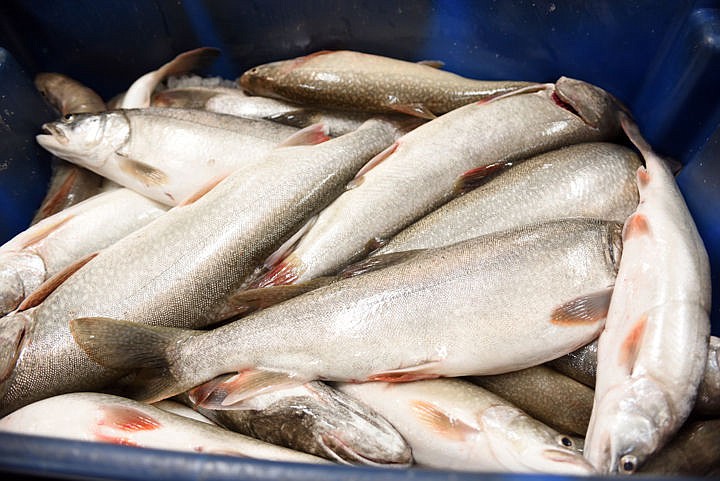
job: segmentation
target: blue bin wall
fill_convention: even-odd
[[[350,49],[414,60],[443,60],[447,70],[474,78],[552,81],[562,74],[592,82],[613,93],[630,107],[651,144],[659,153],[677,158],[686,166],[677,178],[710,254],[713,273],[713,333],[720,335],[720,88],[720,2],[715,0],[555,1],[386,0],[312,1],[133,0],[111,1],[4,0],[0,5],[0,48],[0,69],[0,243],[25,228],[41,198],[48,175],[49,156],[35,145],[34,136],[50,115],[30,82],[39,71],[58,71],[78,79],[108,98],[126,89],[133,80],[186,50],[204,45],[220,47],[223,55],[207,73],[234,78],[253,65],[327,49]],[[348,473],[338,468],[338,477]]]

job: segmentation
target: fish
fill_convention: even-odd
[[[230,88],[222,86],[214,86],[210,87],[199,85],[201,86],[189,86],[178,88],[172,88],[154,92],[149,106],[155,107],[197,109],[205,109],[209,100],[217,96],[221,96],[227,98],[248,98],[248,95],[242,90],[238,88]]]
[[[390,423],[363,404],[321,382],[312,382],[266,394],[256,396],[234,409],[229,409],[213,405],[212,400],[204,397],[208,387],[225,380],[221,378],[180,395],[180,399],[208,418],[229,429],[267,442],[328,459],[341,464],[380,466],[409,466],[412,462],[411,450],[403,438]]]
[[[220,405],[230,406],[259,394],[315,380],[350,381],[406,381],[437,377],[494,374],[530,367],[571,351],[597,337],[603,325],[620,251],[620,224],[590,219],[572,219],[524,227],[516,230],[491,234],[442,248],[407,252],[389,257],[383,265],[374,257],[371,266],[362,262],[354,267],[363,274],[348,277],[209,331],[175,330],[103,317],[77,317],[69,322],[75,342],[95,361],[107,367],[141,369],[139,376],[145,380],[131,395],[149,403],[178,394],[224,374],[238,373],[209,390]],[[543,272],[542,280],[529,277],[527,272]],[[508,296],[507,286],[512,286],[513,296]]]
[[[713,419],[709,420],[688,422],[666,446],[647,460],[640,468],[638,473],[659,475],[706,476],[710,479],[715,479],[712,473],[713,469],[717,470],[720,465],[720,419]]]
[[[607,143],[583,143],[565,147],[531,158],[500,172],[481,186],[449,202],[398,233],[386,244],[371,254],[378,255],[401,251],[442,246],[495,231],[511,229],[521,225],[567,217],[586,217],[623,222],[637,208],[638,196],[634,173],[641,164],[636,153],[623,146]]]
[[[100,192],[102,188],[102,177],[88,170],[53,157],[51,166],[52,170],[50,185],[47,193],[31,222],[31,225]],[[91,89],[78,81],[60,73],[42,72],[35,77],[35,85],[38,90],[55,109],[63,116],[73,113],[95,113],[107,110],[105,104],[99,95]]]
[[[718,354],[720,347],[720,338],[711,335],[708,345],[708,354],[703,377],[699,387],[693,410],[695,414],[702,416],[720,416],[720,358]],[[595,384],[597,364],[597,341],[594,341],[571,353],[551,361],[545,364],[582,383],[594,388]]]
[[[329,462],[321,458],[262,442],[206,423],[167,412],[156,407],[113,395],[88,392],[79,392],[56,396],[35,402],[0,419],[0,433],[17,433],[56,438],[108,443],[120,445],[177,451],[234,456],[278,461],[323,464]]]
[[[75,317],[96,316],[116,317],[142,323],[188,328],[202,328],[216,320],[215,310],[220,308],[225,297],[239,288],[247,276],[302,225],[338,195],[360,166],[403,133],[396,124],[373,119],[355,132],[312,146],[297,146],[274,149],[259,165],[236,171],[199,199],[175,208],[105,249],[58,287],[28,316],[14,321],[23,323],[25,335],[18,348],[17,361],[8,376],[0,381],[7,393],[0,399],[0,414],[6,414],[33,401],[67,392],[99,390],[126,374],[125,370],[105,369],[91,360],[73,340],[68,322]]]
[[[457,379],[434,379],[402,383],[369,382],[365,383],[341,383],[336,386],[339,390],[367,404],[389,420],[404,436],[412,448],[415,461],[419,466],[466,471],[525,472],[582,475],[594,474],[594,470],[578,451],[572,449],[572,440],[533,418],[512,404],[484,389],[466,381]]]
[[[485,81],[470,79],[420,63],[416,63],[360,52],[343,50],[335,51],[324,50],[293,59],[274,62],[256,66],[243,73],[238,82],[248,93],[309,105],[317,105],[329,108],[380,113],[400,112],[421,117],[432,118],[470,103],[512,91],[533,83],[518,81]]]
[[[536,419],[559,431],[583,437],[585,436],[592,409],[594,393],[592,389],[545,366],[535,366],[526,369],[492,376],[478,376],[469,378],[470,381],[486,389],[508,401]]]
[[[61,158],[82,166],[156,201],[173,206],[192,196],[200,186],[215,182],[238,168],[256,164],[270,151],[285,141],[287,145],[316,142],[326,139],[324,132],[315,128],[309,129],[296,138],[297,129],[271,122],[246,119],[197,110],[149,108],[111,111],[99,114],[79,114],[43,125],[43,133],[36,137],[38,143],[47,150]]]
[[[211,425],[217,426],[217,424],[190,407],[176,400],[166,400],[168,399],[152,404],[152,406],[167,412],[181,416]]]
[[[618,132],[614,112],[621,107],[607,92],[584,82],[563,77],[554,84],[548,84],[487,101],[464,106],[415,128],[366,165],[351,183],[348,190],[320,214],[313,226],[301,238],[296,246],[250,286],[255,288],[303,282],[319,276],[332,275],[348,264],[364,257],[385,243],[400,230],[460,194],[466,182],[473,182],[510,162],[518,162],[525,158],[569,144],[611,138]]]
[[[122,109],[133,109],[146,108],[150,106],[151,97],[158,84],[168,77],[180,75],[188,72],[205,68],[211,64],[220,54],[220,50],[212,47],[202,47],[178,54],[174,59],[163,65],[158,69],[142,76],[133,83],[118,103],[117,108]]]
[[[166,206],[128,189],[117,189],[98,194],[42,220],[19,234],[0,247],[0,315],[5,315],[18,307],[47,281],[64,272],[68,275],[81,267],[88,258],[162,215],[168,210]],[[57,287],[45,285],[50,288]]]
[[[707,252],[670,169],[646,142],[635,123],[627,116],[622,115],[622,125],[629,139],[639,149],[646,166],[639,168],[637,174],[640,202],[636,211],[626,220],[623,230],[623,253],[605,328],[598,339],[598,361],[594,404],[586,441],[585,455],[601,473],[632,474],[651,455],[661,449],[681,427],[691,412],[705,368],[710,330],[710,269]]]

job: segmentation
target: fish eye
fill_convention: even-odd
[[[560,435],[556,437],[557,442],[561,445],[569,448],[574,447],[574,443],[570,437],[566,436]]]
[[[72,122],[75,118],[74,114],[69,113],[63,116],[63,121],[66,122]]]
[[[620,474],[630,474],[634,473],[637,468],[637,458],[633,455],[623,455],[620,460]]]

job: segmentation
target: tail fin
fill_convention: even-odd
[[[179,378],[177,370],[172,370],[177,358],[176,348],[180,342],[197,334],[192,331],[174,328],[151,326],[128,321],[97,317],[73,319],[70,323],[70,330],[77,343],[91,359],[106,368],[119,369],[142,369],[137,377],[138,383],[132,389],[133,398],[148,402],[154,402],[182,392],[193,385],[186,386],[187,381]]]

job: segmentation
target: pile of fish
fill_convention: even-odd
[[[323,52],[254,67],[235,81],[188,76],[218,57],[217,49],[203,48],[184,53],[133,83],[126,92],[106,103],[90,89],[61,74],[40,74],[35,84],[63,118],[43,125],[36,141],[55,156],[52,186],[31,227],[0,247],[0,431],[295,462],[355,464],[504,472],[713,474],[720,468],[720,341],[709,336],[710,276],[707,254],[667,163],[646,144],[626,107],[603,89],[565,76],[552,83],[471,80],[442,70],[437,62],[409,62],[350,51]]]

